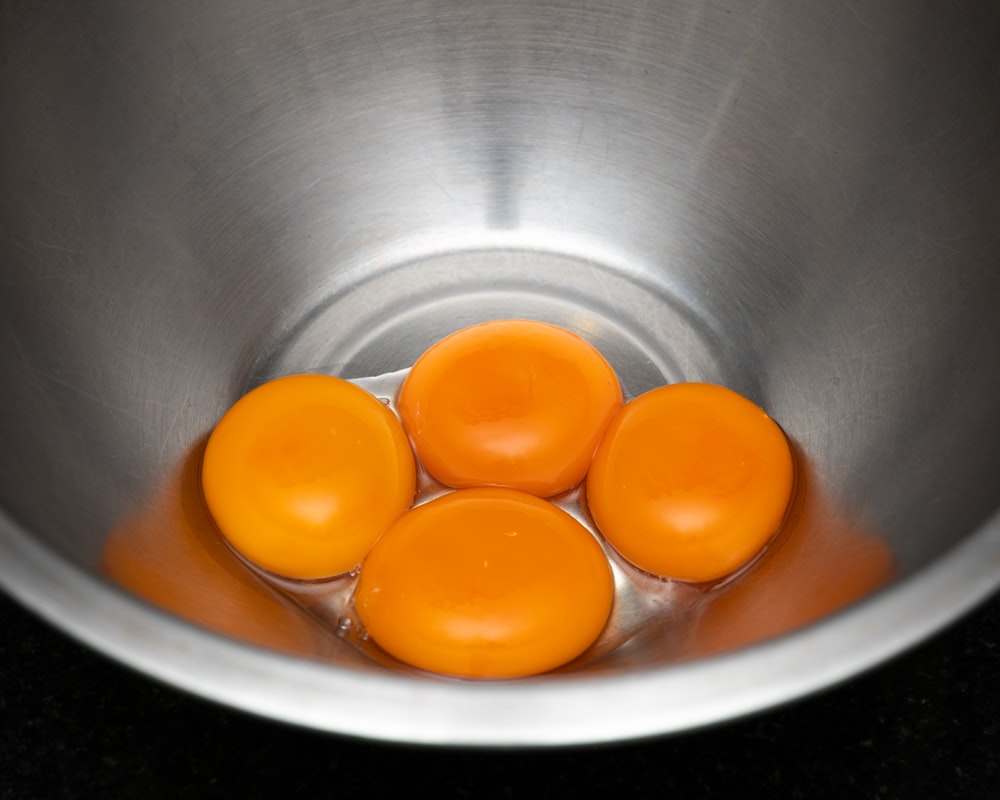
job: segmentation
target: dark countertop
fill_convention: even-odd
[[[156,683],[80,646],[0,596],[0,623],[5,634],[0,649],[0,799],[57,797],[134,798],[328,796],[354,795],[368,800],[400,793],[438,797],[578,797],[586,786],[612,797],[727,797],[765,792],[771,797],[934,798],[1000,798],[1000,596],[930,642],[840,687],[766,714],[686,735],[608,746],[540,751],[496,751],[420,748],[372,743],[297,729],[220,707]]]

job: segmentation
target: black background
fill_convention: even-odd
[[[432,748],[382,744],[316,733],[249,716],[187,695],[135,673],[69,640],[0,594],[0,799],[65,797],[138,798],[227,797],[247,798],[292,796],[373,798],[427,794],[432,797],[728,797],[732,796],[886,798],[1000,798],[999,596],[920,647],[844,685],[768,713],[694,733],[609,746],[521,751]]]

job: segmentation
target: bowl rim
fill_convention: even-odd
[[[617,679],[583,673],[505,682],[430,681],[410,674],[340,668],[239,642],[171,615],[73,563],[27,533],[0,511],[0,586],[17,601],[61,631],[129,667],[192,694],[260,716],[326,732],[404,743],[473,746],[544,746],[606,743],[687,731],[769,709],[835,685],[885,661],[936,633],[987,599],[1000,585],[1000,511],[935,561],[838,612],[792,632],[739,649],[686,662],[651,668]]]

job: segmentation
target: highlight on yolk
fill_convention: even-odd
[[[397,407],[421,463],[434,478],[451,487],[504,486],[547,497],[566,491],[582,481],[603,432],[624,401],[616,374],[600,353],[580,336],[553,325],[529,320],[500,320],[471,326],[442,339],[419,357],[400,390]]]
[[[628,561],[647,572],[664,577],[695,582],[713,581],[734,572],[757,554],[781,525],[792,494],[794,469],[790,447],[781,429],[765,412],[749,400],[724,387],[701,383],[679,383],[651,390],[629,403],[611,424],[594,458],[586,486],[591,515],[610,544]]]
[[[294,579],[313,579],[345,573],[361,562],[376,539],[413,501],[415,490],[415,463],[405,433],[393,413],[375,397],[349,382],[327,375],[302,374],[277,379],[258,387],[239,400],[221,419],[208,440],[202,467],[202,486],[209,511],[227,541],[250,561],[271,572]]]
[[[585,651],[597,638],[610,615],[614,586],[609,564],[598,542],[582,525],[561,509],[529,494],[502,488],[457,490],[401,515],[374,547],[362,568],[354,602],[360,620],[379,647],[404,662],[425,670],[466,678],[513,678],[545,672],[566,663]]]

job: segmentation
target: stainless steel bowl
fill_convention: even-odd
[[[6,4],[0,10],[0,258],[0,441],[0,584],[15,597],[74,636],[154,676],[224,703],[315,728],[389,739],[444,743],[537,744],[604,741],[687,729],[778,704],[847,677],[931,635],[1000,585],[1000,47],[1000,9],[996,4],[890,0],[852,3],[679,0],[649,3],[425,0],[137,2]],[[439,336],[475,320],[514,315],[546,319],[583,333],[614,363],[629,394],[678,379],[719,381],[753,398],[783,425],[799,451],[800,487],[790,526],[753,571],[710,591],[679,587],[623,604],[639,621],[622,645],[548,676],[506,683],[459,682],[410,673],[374,661],[297,604],[251,577],[213,535],[196,488],[201,445],[220,413],[253,384],[286,371],[325,370],[354,379],[402,369]]]

